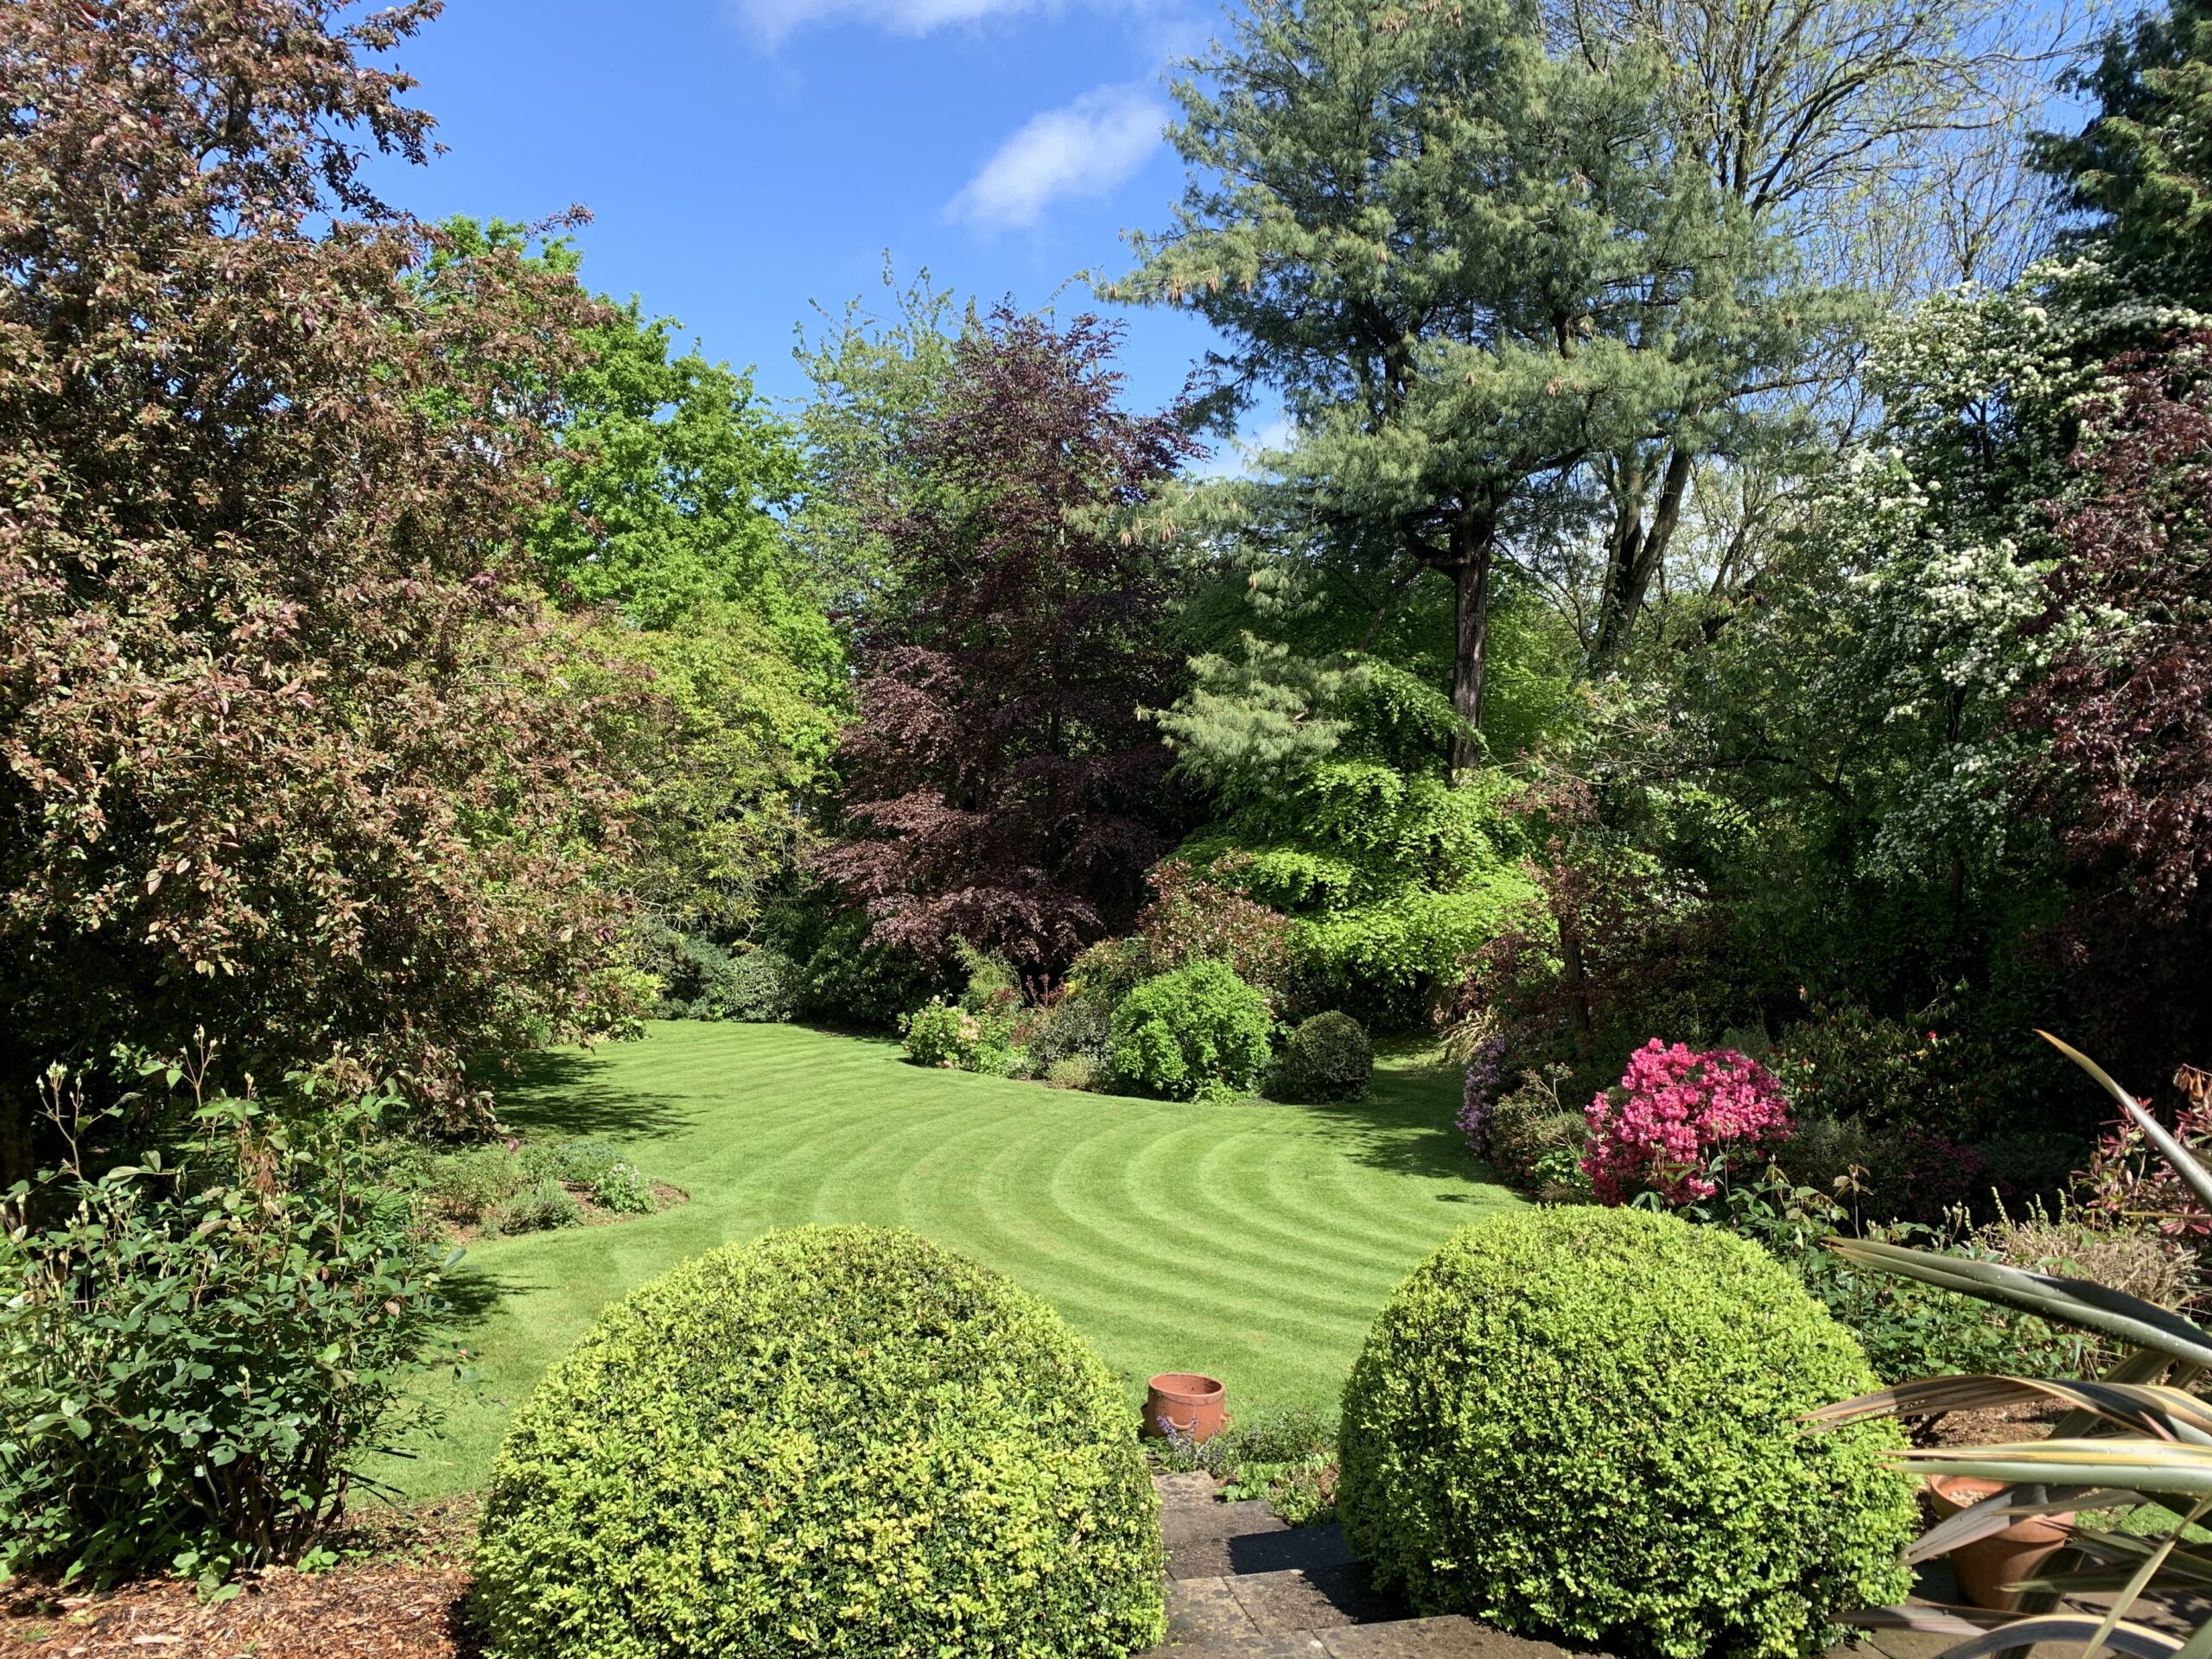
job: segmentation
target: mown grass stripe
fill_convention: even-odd
[[[1239,1414],[1281,1405],[1332,1406],[1375,1311],[1396,1281],[1458,1226],[1512,1198],[1457,1149],[1457,1075],[1400,1061],[1379,1070],[1371,1100],[1355,1107],[1177,1104],[1047,1090],[1035,1085],[913,1068],[888,1044],[789,1027],[680,1023],[653,1026],[645,1041],[546,1057],[505,1112],[535,1135],[589,1134],[610,1140],[692,1197],[683,1207],[624,1224],[485,1242],[471,1250],[463,1288],[471,1306],[472,1377],[429,1385],[449,1415],[449,1437],[419,1461],[378,1471],[410,1492],[429,1496],[481,1484],[513,1408],[607,1301],[703,1249],[809,1219],[908,1225],[999,1269],[1059,1307],[1136,1392],[1150,1370],[1198,1368],[1224,1377]]]

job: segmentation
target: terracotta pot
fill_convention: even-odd
[[[1949,1555],[1962,1597],[1973,1605],[1993,1610],[2014,1611],[2020,1597],[2001,1586],[2036,1576],[2050,1557],[2065,1544],[2075,1514],[2069,1511],[2017,1517],[2005,1530],[1954,1549]],[[2005,1483],[1967,1476],[1930,1477],[1927,1484],[1938,1514],[1946,1518],[2005,1488]]]
[[[1162,1373],[1150,1378],[1143,1419],[1146,1433],[1166,1439],[1172,1428],[1175,1439],[1200,1443],[1211,1439],[1227,1425],[1224,1385],[1215,1378],[1194,1373]]]

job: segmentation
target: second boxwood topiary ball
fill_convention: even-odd
[[[1120,1656],[1162,1638],[1161,1548],[1155,1500],[1135,1438],[1135,1420],[1111,1374],[1052,1310],[1003,1279],[910,1232],[855,1227],[796,1229],[688,1262],[611,1308],[524,1404],[499,1456],[476,1558],[476,1607],[498,1659],[671,1659],[676,1656],[893,1655]]]
[[[1357,1100],[1365,1093],[1372,1075],[1373,1050],[1364,1030],[1357,1020],[1341,1012],[1329,1011],[1311,1016],[1297,1027],[1287,1044],[1282,1061],[1282,1079],[1292,1099],[1319,1102]]]
[[[1574,1207],[1517,1212],[1463,1230],[1398,1288],[1379,1318],[1346,1386],[1338,1510],[1354,1548],[1426,1612],[1464,1611],[1509,1630],[1566,1637],[1665,1659],[1817,1654],[1836,1611],[1900,1600],[1910,1585],[1901,1559],[1916,1517],[1913,1484],[1883,1456],[1903,1443],[1886,1423],[1822,1433],[1799,1425],[1801,1413],[1877,1386],[1856,1342],[1765,1252],[1732,1234],[1647,1211]]]

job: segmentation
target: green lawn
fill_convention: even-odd
[[[1467,1157],[1452,1122],[1459,1089],[1457,1071],[1386,1059],[1370,1099],[1355,1106],[1189,1105],[1051,1090],[1039,1085],[911,1067],[893,1045],[787,1027],[657,1023],[645,1041],[546,1056],[503,1115],[534,1135],[594,1135],[628,1148],[650,1174],[689,1191],[689,1205],[618,1224],[490,1241],[473,1247],[457,1279],[474,1375],[436,1388],[448,1435],[390,1477],[418,1497],[480,1484],[512,1408],[607,1301],[691,1255],[779,1226],[816,1221],[905,1224],[991,1265],[1054,1304],[1140,1394],[1144,1376],[1164,1369],[1204,1370],[1226,1380],[1232,1411],[1280,1405],[1332,1406],[1370,1319],[1389,1289],[1446,1235],[1491,1208],[1517,1202]]]

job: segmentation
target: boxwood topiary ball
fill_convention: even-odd
[[[1356,1100],[1366,1092],[1372,1074],[1373,1050],[1364,1029],[1349,1015],[1332,1010],[1312,1015],[1297,1027],[1287,1044],[1284,1058],[1284,1072],[1297,1098],[1319,1102]]]
[[[1910,1584],[1901,1558],[1916,1519],[1913,1483],[1883,1456],[1904,1443],[1887,1422],[1821,1432],[1800,1426],[1800,1414],[1878,1386],[1854,1338],[1807,1294],[1796,1277],[1752,1243],[1724,1231],[1642,1211],[1570,1207],[1520,1211],[1462,1230],[1400,1287],[1382,1311],[1348,1381],[1340,1438],[1339,1515],[1355,1549],[1427,1613],[1465,1612],[1510,1631],[1564,1637],[1668,1659],[1816,1654],[1830,1641],[1832,1613],[1900,1600]]]
[[[1111,1374],[1052,1310],[998,1275],[903,1230],[804,1227],[689,1261],[612,1307],[525,1402],[498,1457],[476,1556],[476,1609],[496,1659],[659,1659],[663,1656],[901,1655],[1120,1656],[1162,1639],[1162,1549],[1155,1498],[1135,1438],[1135,1420]]]

